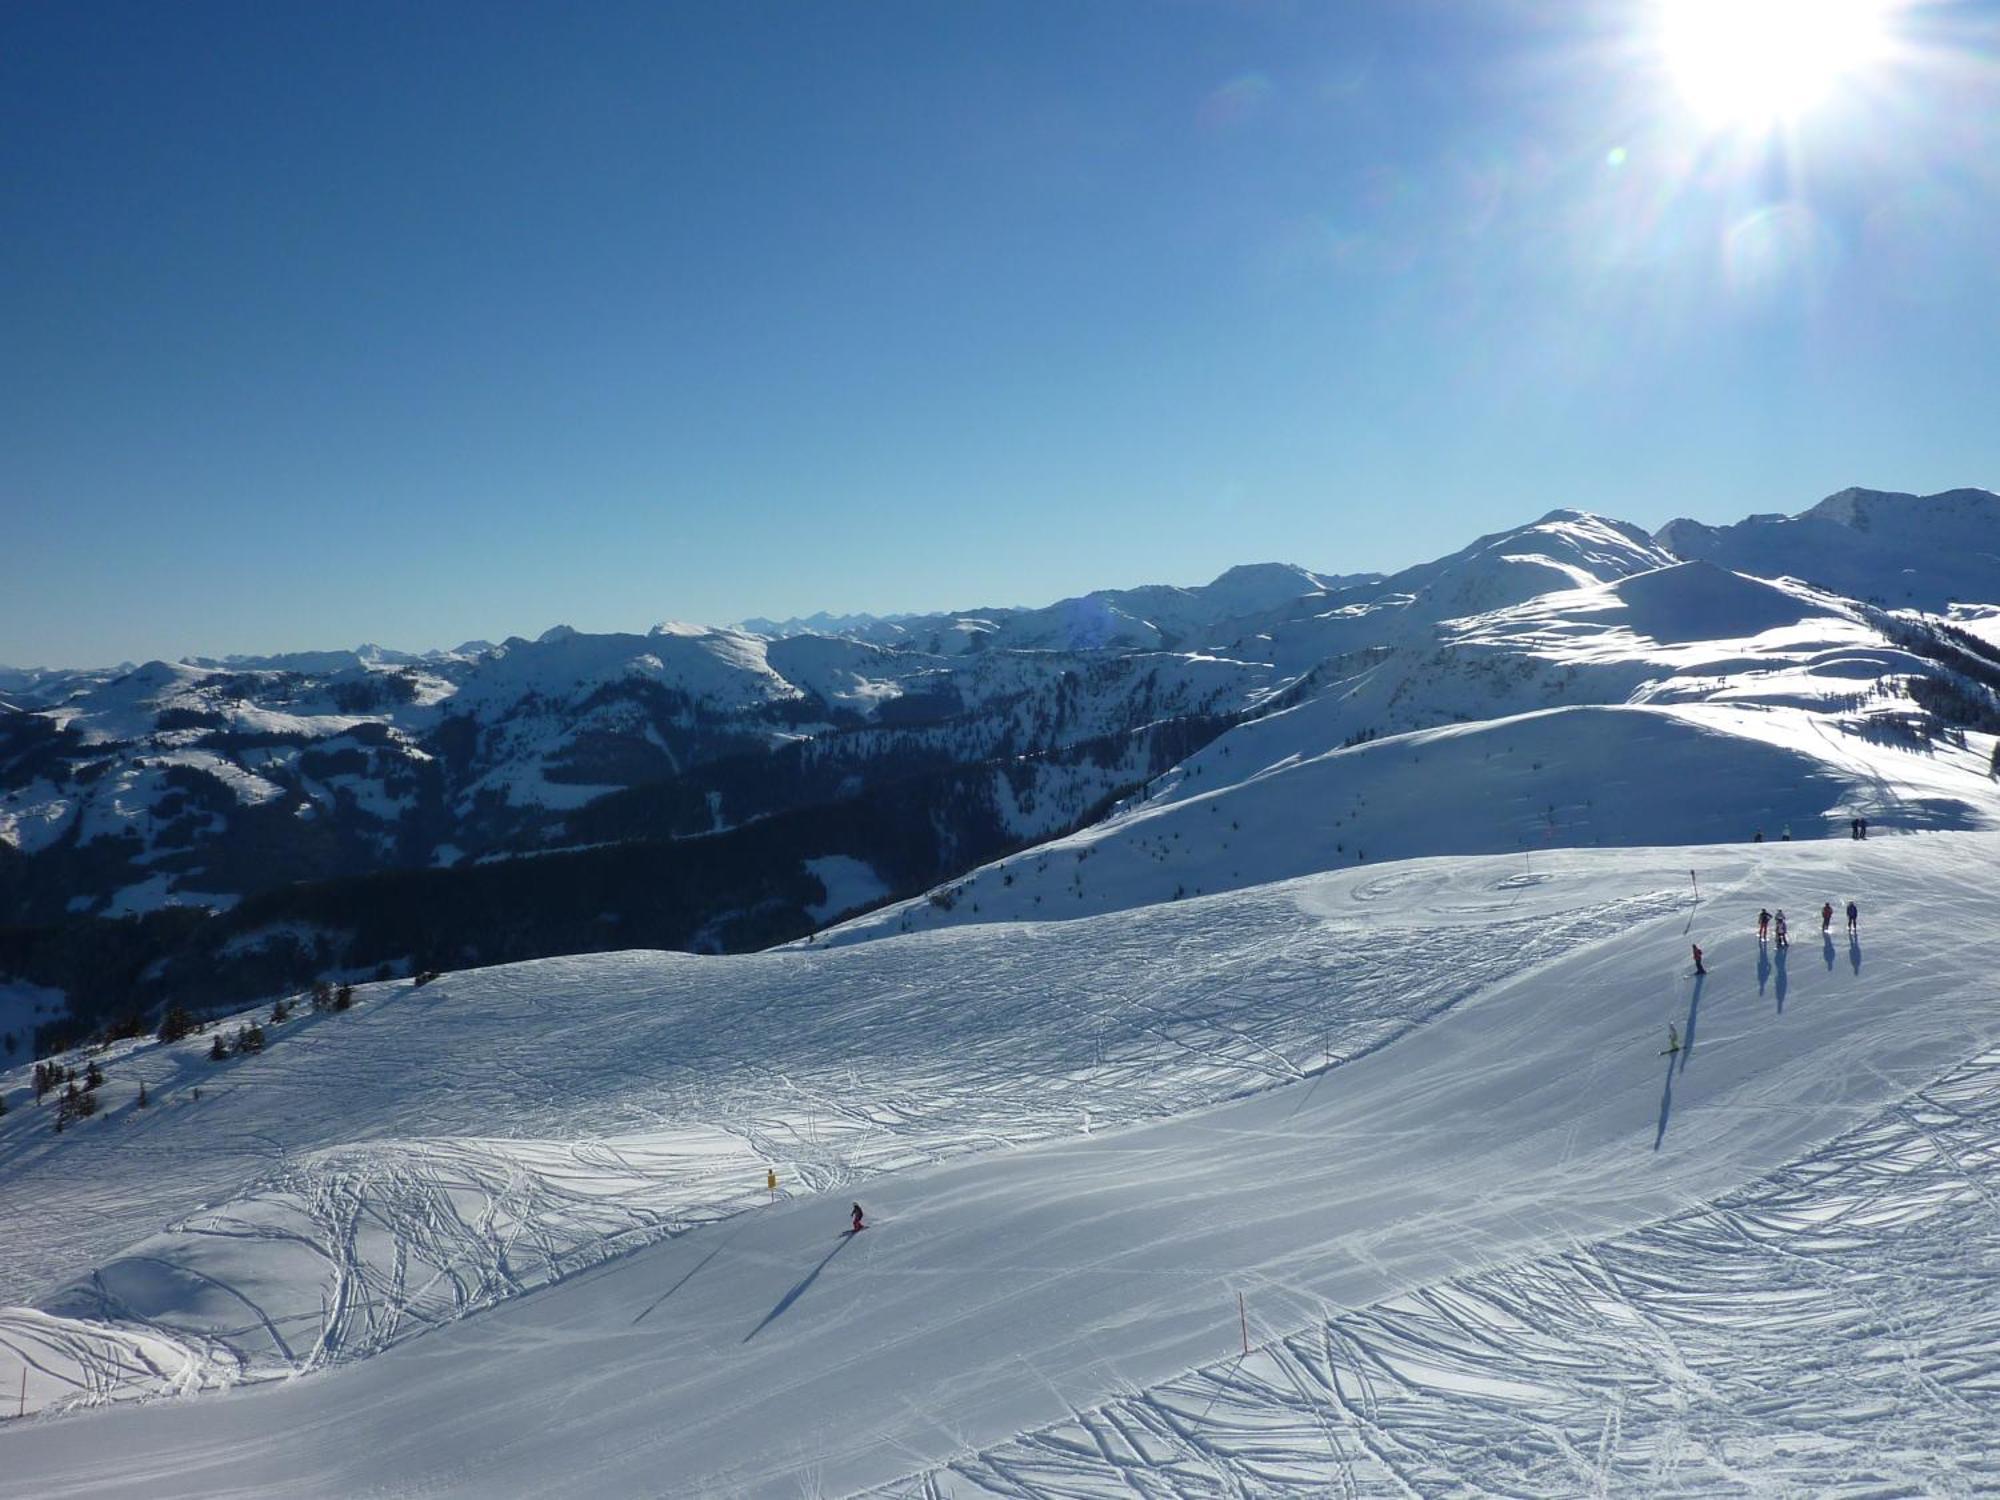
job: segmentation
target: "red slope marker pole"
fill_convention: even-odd
[[[1239,1292],[1239,1318],[1242,1334],[1242,1354],[1247,1357],[1249,1350],[1247,1334],[1247,1313],[1245,1309],[1243,1293]]]
[[[1690,869],[1690,877],[1693,888],[1694,898],[1698,903],[1699,900],[1699,892],[1698,881],[1695,870]]]

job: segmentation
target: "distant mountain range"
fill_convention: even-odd
[[[1342,857],[1348,841],[1298,814],[1383,776],[1389,737],[1558,710],[1642,710],[1653,718],[1560,718],[1513,736],[1573,765],[1576,792],[1651,754],[1682,766],[1685,739],[1817,789],[1805,799],[1764,789],[1773,822],[1824,819],[1880,766],[1815,751],[1815,734],[1923,735],[1999,728],[2000,497],[1975,489],[1922,497],[1849,489],[1795,516],[1757,516],[1724,528],[1678,519],[1657,532],[1567,509],[1390,576],[1325,574],[1278,562],[1230,568],[1206,586],[1102,590],[1044,607],[655,627],[645,634],[546,633],[414,655],[374,646],[73,671],[0,669],[0,975],[64,992],[80,1026],[170,998],[219,1003],[332,977],[629,946],[738,949],[805,935],[861,905],[919,895],[892,920],[968,919],[973,905],[931,899],[974,868],[1143,807],[1153,816],[1226,785],[1302,830],[1292,861]],[[1965,827],[1994,817],[1977,739],[1931,760],[1935,785],[1893,776],[1909,824]],[[1471,798],[1465,834],[1442,853],[1505,846],[1522,831],[1482,801],[1463,735],[1428,753]],[[1048,892],[1022,877],[978,902],[980,918]],[[1577,837],[1627,842],[1641,829],[1548,816]],[[1737,722],[1750,710],[1787,725],[1781,756]],[[1370,823],[1362,848],[1401,849],[1392,826]],[[1722,798],[1730,828],[1756,810]],[[1230,883],[1219,863],[1193,884]]]

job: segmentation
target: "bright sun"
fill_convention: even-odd
[[[1889,13],[1895,0],[1661,0],[1661,45],[1674,80],[1699,118],[1711,128],[1765,127],[1798,118],[1829,94],[1840,82],[1885,56],[1889,43]]]

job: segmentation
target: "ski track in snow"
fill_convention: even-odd
[[[1416,866],[1338,882],[1341,901],[1305,882],[1117,917],[1079,944],[1060,927],[971,928],[897,945],[722,960],[650,955],[546,961],[446,977],[423,989],[366,986],[356,1011],[272,1025],[267,1053],[216,1068],[199,1037],[166,1049],[138,1043],[105,1065],[112,1077],[146,1076],[157,1101],[145,1116],[125,1105],[71,1133],[76,1149],[121,1152],[78,1181],[75,1161],[40,1134],[15,1137],[9,1193],[48,1218],[0,1252],[0,1285],[19,1288],[80,1262],[96,1268],[41,1295],[38,1311],[0,1309],[0,1347],[28,1365],[27,1409],[50,1410],[283,1376],[365,1357],[608,1258],[764,1203],[763,1169],[775,1163],[788,1192],[831,1192],[885,1173],[1167,1116],[1317,1075],[1582,942],[1685,904],[1671,887],[1557,912],[1565,887],[1531,888],[1507,861],[1460,890]],[[424,1135],[311,1148],[310,1135],[353,1126],[352,1115],[313,1108],[351,1087],[370,1126],[514,1126],[549,1138]],[[420,1049],[438,1052],[458,1079],[430,1101],[369,1093],[368,1075]],[[1433,894],[1428,927],[1377,926],[1354,913]],[[33,1354],[54,1316],[67,1322],[60,1357]],[[474,1003],[481,1023],[460,1049],[452,1009]],[[616,1076],[615,1097],[581,1098],[592,1077]],[[192,1190],[223,1201],[170,1219]],[[616,1132],[593,1138],[553,1138],[595,1124]],[[119,1128],[144,1132],[125,1142],[92,1137]],[[246,1185],[244,1166],[277,1157]],[[606,993],[605,964],[623,981]]]
[[[1993,1022],[1992,837],[1973,835],[1848,843],[1415,861],[1070,923],[952,930],[904,940],[722,960],[619,954],[450,976],[422,989],[372,988],[353,1014],[306,1020],[244,1065],[224,1113],[173,1102],[132,1129],[203,1131],[132,1154],[109,1124],[0,1136],[9,1200],[71,1227],[57,1202],[188,1201],[189,1177],[153,1185],[173,1152],[238,1167],[255,1137],[276,1159],[257,1179],[34,1308],[0,1310],[0,1386],[14,1350],[45,1410],[389,1354],[349,1370],[240,1396],[0,1427],[0,1462],[51,1494],[525,1494],[864,1494],[880,1500],[1113,1496],[1970,1495],[2000,1485],[2000,1031]],[[677,1244],[659,1241],[757,1202],[766,1158],[794,1191],[874,1177],[887,1232],[830,1243],[839,1200],[785,1205]],[[1870,948],[1810,943],[1805,892],[1860,893]],[[1246,1293],[1252,1352],[1210,1363],[1206,1299]],[[108,1070],[160,1069],[164,1098],[231,1072],[140,1045]],[[1756,947],[1748,918],[1779,895],[1801,918],[1789,956]],[[1707,994],[1684,973],[1690,931],[1711,954]],[[136,1310],[167,1269],[175,1322]],[[423,1094],[409,1080],[436,1077],[446,1057],[462,1086]],[[358,1133],[382,1138],[294,1148],[310,1131]],[[1655,1061],[1670,1016],[1685,1048]],[[1694,862],[1707,900],[1682,894]],[[1143,1127],[1086,1142],[1101,1123]]]
[[[1798,1163],[1684,1215],[1592,1245],[1431,1286],[1276,1336],[1257,1326],[1252,1352],[1076,1414],[1074,1419],[869,1493],[876,1500],[1304,1495],[1466,1497],[1537,1495],[1970,1495],[2000,1488],[2000,1132],[2000,1049],[1993,1049]]]

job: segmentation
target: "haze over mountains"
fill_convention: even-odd
[[[0,974],[68,995],[82,1025],[125,1007],[268,993],[318,976],[355,977],[637,945],[733,951],[799,936],[856,907],[925,891],[980,865],[1143,802],[1165,818],[1187,797],[1301,779],[1274,807],[1386,776],[1384,737],[1568,709],[1504,736],[1569,769],[1530,819],[1485,800],[1415,844],[1397,833],[1392,798],[1440,794],[1382,783],[1373,814],[1296,825],[1295,850],[1274,866],[1234,860],[1175,876],[1164,892],[1217,889],[1368,856],[1726,837],[1797,823],[1801,836],[1863,807],[1913,826],[1984,827],[1994,816],[1985,769],[1938,731],[1991,726],[1993,662],[1981,639],[2000,598],[2000,498],[1979,489],[1919,497],[1849,489],[1801,513],[1716,528],[1678,519],[1654,534],[1602,516],[1564,510],[1389,576],[1324,574],[1288,564],[1238,565],[1204,586],[1107,590],[1045,606],[727,628],[664,623],[643,634],[583,634],[567,628],[418,655],[375,647],[89,670],[0,672]],[[1653,756],[1687,770],[1749,738],[1759,748],[1676,825],[1642,828],[1572,804],[1610,762]],[[1879,746],[1921,737],[1931,774],[1890,794]],[[1457,735],[1430,753],[1465,756],[1481,741]]]

